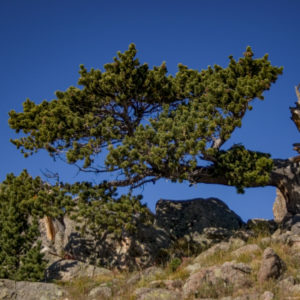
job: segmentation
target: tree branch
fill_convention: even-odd
[[[300,85],[299,83],[296,87],[295,85],[295,90],[297,98],[297,102],[300,106]]]
[[[111,187],[122,187],[131,186],[134,188],[138,187],[146,183],[147,182],[154,181],[158,180],[159,176],[158,176],[151,170],[146,170],[143,175],[137,175],[126,179],[120,180],[115,180],[107,182],[106,181],[106,186]],[[155,177],[151,179],[145,179],[148,177]]]

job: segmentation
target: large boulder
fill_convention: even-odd
[[[206,268],[203,268],[189,277],[183,287],[183,292],[185,297],[207,297],[218,298],[221,296],[228,296],[225,294],[231,294],[232,290],[251,286],[251,268],[247,265],[242,263],[238,263],[234,262],[226,262],[220,266],[214,266]]]
[[[67,299],[67,293],[59,286],[55,284],[48,283],[34,282],[16,281],[1,279],[0,282],[0,299],[15,300],[23,300],[27,299],[34,300],[39,300],[43,299],[48,300]]]
[[[178,238],[182,237],[188,234],[203,233],[204,229],[209,227],[218,228],[222,228],[230,230],[235,230],[240,228],[244,224],[241,218],[235,213],[222,201],[216,198],[209,198],[207,199],[197,198],[195,199],[180,201],[162,199],[157,202],[156,207],[156,223],[159,227],[163,228]]]
[[[91,278],[95,276],[99,276],[100,275],[108,277],[113,277],[113,272],[107,269],[98,267],[80,262],[75,260],[59,260],[51,265],[47,270],[46,275],[46,279],[49,281],[55,280],[68,281],[77,278],[89,277]]]
[[[268,247],[269,248],[266,248],[263,254],[263,258],[262,261],[257,277],[258,277],[258,281],[263,282],[270,279],[277,279],[282,275],[286,268],[285,264],[281,259],[274,251],[272,248]]]
[[[89,292],[88,297],[88,299],[93,300],[97,300],[101,299],[105,300],[107,299],[111,299],[112,295],[112,290],[110,287],[106,286],[99,286],[94,288]]]

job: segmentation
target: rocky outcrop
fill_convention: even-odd
[[[231,244],[228,242],[220,242],[211,247],[197,256],[194,261],[197,263],[203,261],[201,260],[205,260],[206,258],[215,254],[218,252],[225,252],[230,250]]]
[[[180,292],[183,285],[183,281],[179,279],[175,280],[155,280],[149,283],[149,287],[152,288],[165,288],[169,290],[173,290],[179,292]]]
[[[44,252],[48,261],[52,263],[63,258],[74,258],[81,261],[86,261],[90,262],[93,258],[92,252],[93,253],[95,241],[91,236],[82,236],[80,232],[77,229],[78,224],[69,217],[65,216],[58,219],[52,219],[52,225],[55,236],[51,239],[49,239],[48,229],[44,221],[44,219],[40,221],[40,229],[42,240],[42,244],[44,248]]]
[[[255,257],[261,250],[259,246],[255,244],[248,244],[233,251],[232,254],[233,257],[237,258],[241,256]]]
[[[42,239],[43,251],[46,255],[46,257],[50,264],[62,259],[73,259],[91,264],[100,265],[108,267],[114,267],[131,269],[137,267],[146,267],[152,265],[160,249],[165,249],[169,247],[171,242],[170,235],[163,229],[156,226],[146,226],[142,224],[138,227],[138,231],[133,235],[125,236],[122,240],[118,240],[109,235],[103,240],[97,240],[91,235],[87,233],[83,236],[76,228],[78,224],[67,216],[62,219],[54,219],[53,222],[56,233],[54,242],[48,240],[46,233],[46,229],[43,223],[40,224],[40,230],[42,234]]]
[[[255,234],[265,234],[265,235],[274,233],[277,229],[278,228],[278,224],[273,220],[269,220],[258,218],[253,218],[255,219],[250,219],[246,224],[246,228],[251,231]]]
[[[250,279],[251,268],[247,265],[242,263],[227,262],[220,266],[215,266],[207,268],[203,268],[198,272],[191,275],[188,279],[183,287],[183,292],[185,297],[192,296],[198,297],[207,289],[211,289],[214,285],[215,289],[215,294],[211,297],[217,298],[230,292],[234,288],[236,289],[246,287],[244,286],[249,286],[251,282]]]
[[[244,224],[240,217],[231,210],[229,208],[224,202],[216,198],[210,198],[206,199],[199,198],[195,199],[182,201],[166,200],[161,199],[156,203],[156,212],[155,221],[157,225],[178,238],[188,235],[198,234],[203,232],[205,228],[213,227],[216,228],[222,228],[230,230],[235,230],[240,228]]]
[[[282,221],[280,224],[280,228],[287,230],[292,230],[292,227],[298,227],[300,223],[300,214],[296,214],[292,216],[287,215]],[[297,226],[294,226],[295,225]]]
[[[113,273],[107,269],[98,267],[84,263],[74,260],[61,260],[54,263],[47,269],[46,276],[46,280],[49,281],[55,280],[68,281],[76,278],[83,277],[92,277],[101,275],[104,276],[112,276]]]
[[[150,266],[156,262],[162,262],[168,259],[167,251],[173,244],[175,248],[179,248],[176,244],[179,238],[184,238],[183,243],[189,246],[187,253],[181,253],[182,255],[191,254],[191,248],[195,245],[196,252],[211,246],[211,244],[227,239],[232,235],[232,231],[240,228],[243,224],[241,218],[228,208],[228,206],[220,200],[215,198],[203,199],[198,199],[182,201],[159,200],[156,207],[156,212],[154,224],[146,226],[142,224],[138,227],[138,231],[133,235],[125,235],[122,240],[117,240],[109,235],[103,240],[99,241],[89,234],[82,236],[80,232],[76,229],[78,224],[66,215],[63,219],[52,219],[54,236],[53,242],[47,238],[47,228],[42,220],[40,224],[40,230],[42,234],[42,242],[46,256],[51,264],[61,259],[73,259],[91,264],[109,267],[114,267],[131,269],[138,268],[144,268]]]
[[[147,268],[140,272],[133,274],[126,282],[127,285],[133,285],[140,281],[148,281],[157,280],[155,279],[161,277],[164,275],[164,271],[162,268],[154,266]]]
[[[96,267],[80,262],[68,259],[57,261],[47,271],[57,276],[46,278],[63,281],[60,286],[52,283],[39,283],[15,282],[8,280],[0,280],[0,299],[58,299],[62,300],[79,299],[93,300],[102,299],[109,299],[120,300],[132,298],[143,300],[157,300],[174,299],[187,300],[191,299],[254,300],[298,299],[300,295],[299,273],[300,267],[299,261],[300,255],[297,246],[300,235],[284,228],[278,228],[276,232],[263,238],[258,236],[248,241],[239,238],[234,235],[225,241],[219,242],[195,257],[183,257],[175,269],[171,262],[165,266],[154,266],[131,273],[114,271]],[[245,227],[247,234],[252,236],[249,228]],[[291,223],[290,230],[297,222],[295,224]],[[264,227],[259,227],[265,232]]]
[[[53,300],[62,299],[67,296],[67,292],[62,288],[55,284],[35,282],[29,282],[21,281],[17,282],[10,280],[6,280],[2,279],[0,282],[0,299],[15,300],[23,300],[27,299],[34,300],[39,300],[43,299],[48,300]]]
[[[258,281],[263,282],[270,279],[277,279],[282,275],[286,268],[285,264],[272,248],[268,247],[264,252],[263,254],[263,258],[261,264],[258,274]]]
[[[276,192],[276,196],[275,201],[273,205],[273,209],[274,221],[278,223],[282,222],[288,213],[286,203],[286,201],[283,195],[279,189],[277,187]]]
[[[88,296],[89,299],[94,300],[103,299],[103,300],[107,299],[111,299],[112,295],[112,291],[110,287],[104,286],[94,287],[89,293]]]

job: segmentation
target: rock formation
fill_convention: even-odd
[[[282,222],[288,213],[286,205],[286,201],[283,195],[279,189],[276,189],[276,198],[274,203],[273,208],[274,221],[278,223]]]
[[[150,266],[155,262],[161,262],[162,259],[169,259],[165,255],[164,249],[166,250],[178,239],[185,237],[189,243],[193,242],[199,245],[200,249],[203,245],[209,246],[211,242],[216,242],[224,239],[230,236],[230,232],[240,228],[243,224],[241,218],[228,208],[226,204],[220,200],[215,198],[203,199],[199,198],[185,201],[159,200],[156,206],[155,223],[151,226],[140,225],[137,232],[133,235],[124,236],[123,240],[119,241],[108,235],[104,241],[98,242],[89,234],[82,236],[80,232],[76,230],[78,224],[68,217],[61,219],[54,219],[52,227],[55,234],[55,239],[49,239],[46,223],[42,222],[40,227],[42,234],[42,241],[48,260],[53,263],[58,260],[64,258],[70,258],[89,263],[109,267],[128,268],[130,269]]]
[[[155,221],[158,226],[163,228],[178,238],[185,236],[187,234],[193,235],[193,233],[202,233],[205,228],[213,227],[216,228],[223,228],[231,230],[239,229],[244,224],[240,217],[231,210],[229,208],[224,202],[216,198],[209,198],[207,199],[197,198],[195,199],[182,201],[166,200],[162,199],[157,202],[156,207],[156,212]]]
[[[97,244],[90,236],[82,236],[75,230],[76,224],[71,219],[53,220],[53,225],[56,233],[54,242],[49,241],[44,223],[40,222],[43,232],[43,244],[50,249],[72,254],[75,259],[53,255],[53,260],[47,270],[45,280],[49,282],[59,280],[62,284],[16,282],[8,280],[0,280],[0,299],[14,300],[21,299],[54,299],[119,300],[135,298],[137,300],[161,300],[171,299],[186,300],[196,299],[251,300],[300,299],[299,273],[300,269],[300,214],[289,218],[285,217],[279,226],[273,221],[254,219],[244,224],[238,216],[218,199],[192,199],[186,203],[179,201],[162,200],[158,203],[154,225],[147,227],[140,227],[138,232],[133,236],[127,235],[122,242],[108,240],[102,245]],[[198,237],[212,241],[196,255],[185,258],[177,248],[185,246],[177,242],[187,236]],[[133,272],[120,272],[115,269],[118,263],[130,269],[131,265],[139,268]],[[170,260],[159,265],[154,263],[159,253]],[[107,268],[96,266],[94,262],[107,262]],[[225,210],[223,219],[221,214],[222,206]],[[112,248],[105,248],[108,244]]]
[[[282,275],[286,268],[285,264],[275,252],[272,248],[268,247],[270,248],[266,248],[263,254],[263,258],[261,264],[260,269],[258,273],[258,281],[263,282],[270,279],[277,279]]]

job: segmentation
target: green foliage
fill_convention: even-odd
[[[113,234],[115,238],[122,238],[126,234],[134,234],[140,224],[150,224],[153,220],[153,216],[145,205],[141,204],[142,197],[140,195],[136,196],[129,194],[118,197],[115,189],[111,189],[101,186],[94,186],[89,183],[77,183],[72,185],[65,185],[64,188],[67,191],[76,195],[76,205],[72,213],[73,218],[77,220],[81,228],[82,232],[88,231],[93,234],[96,238],[101,238],[107,234]]]
[[[8,174],[6,179],[0,184],[0,194],[3,200],[1,201],[9,201],[7,199],[13,199],[18,204],[18,208],[29,215],[41,218],[45,215],[53,217],[58,217],[63,215],[66,210],[70,210],[74,204],[70,196],[67,196],[65,191],[63,191],[59,185],[53,186],[42,181],[40,177],[32,178],[25,169],[17,178],[14,174]]]
[[[270,155],[263,153],[246,150],[243,146],[239,145],[235,145],[227,151],[221,151],[218,153],[216,166],[215,170],[216,174],[224,176],[228,180],[228,184],[231,185],[236,186],[238,193],[244,193],[244,187],[256,185],[259,186],[263,186],[267,184],[269,180],[269,174],[272,169],[273,165],[272,159],[270,159]]]
[[[193,183],[203,182],[216,183],[222,177],[222,184],[235,185],[240,193],[244,187],[268,184],[268,175],[272,167],[272,162],[268,155],[249,151],[240,146],[236,146],[226,151],[221,150],[222,145],[229,139],[234,130],[242,125],[242,119],[247,111],[252,109],[252,101],[256,98],[263,100],[263,94],[276,80],[282,69],[271,65],[267,55],[254,59],[252,50],[248,46],[243,57],[237,60],[230,56],[228,66],[224,68],[218,65],[199,71],[180,64],[175,75],[169,75],[165,63],[151,68],[146,64],[141,64],[137,58],[135,45],[131,44],[125,53],[118,52],[112,63],[105,64],[104,71],[96,69],[87,70],[84,66],[80,66],[78,85],[56,93],[56,99],[37,104],[27,98],[23,105],[23,112],[10,111],[9,126],[23,136],[11,141],[26,157],[44,148],[52,157],[61,156],[71,164],[76,164],[81,170],[98,173],[107,172],[111,180],[102,182],[93,186],[88,183],[65,186],[64,192],[60,194],[59,187],[53,187],[52,192],[48,194],[46,186],[37,194],[37,199],[30,203],[40,215],[45,214],[43,199],[47,199],[47,214],[56,215],[61,213],[61,207],[70,208],[70,201],[64,196],[66,191],[78,196],[77,206],[73,216],[81,221],[83,230],[87,227],[95,234],[100,236],[104,233],[114,233],[119,237],[125,232],[134,232],[142,219],[147,223],[151,218],[145,206],[141,205],[139,196],[125,195],[118,198],[115,194],[117,188],[128,186],[131,190],[150,181],[154,182],[162,178],[180,182],[187,180]]]
[[[38,239],[40,235],[38,224],[38,219],[45,215],[55,217],[62,216],[73,204],[71,197],[65,195],[65,192],[61,190],[59,186],[51,186],[43,182],[39,177],[33,178],[25,170],[18,176],[9,173],[6,178],[0,185],[0,278],[7,278],[15,280],[26,280],[35,281],[40,280],[44,277],[44,273],[46,266],[46,262],[44,256],[41,252],[41,244]]]
[[[175,272],[181,264],[182,262],[180,258],[176,257],[172,259],[171,260],[169,264],[169,268],[171,272]]]
[[[242,119],[247,110],[252,108],[251,101],[256,98],[263,99],[263,92],[270,88],[271,83],[275,82],[282,69],[271,65],[267,54],[263,58],[253,59],[253,51],[248,47],[243,57],[236,61],[231,55],[227,69],[217,65],[201,71],[191,69],[183,65],[178,65],[178,71],[175,76],[168,75],[165,63],[150,70],[147,64],[141,64],[136,57],[136,48],[132,43],[124,53],[119,53],[112,63],[106,64],[104,73],[97,69],[86,70],[84,66],[80,66],[80,77],[78,83],[83,88],[71,87],[66,91],[56,93],[57,99],[36,104],[28,99],[24,104],[24,112],[18,113],[10,111],[9,125],[17,132],[23,131],[26,135],[12,141],[26,156],[44,148],[53,156],[66,152],[67,162],[81,164],[82,168],[94,171],[118,171],[125,178],[137,178],[151,176],[155,178],[168,177],[174,181],[188,180],[190,174],[202,159],[212,161],[218,150],[215,141],[220,140],[222,145],[229,138],[236,127],[240,127]],[[108,150],[104,168],[96,169],[96,157],[104,149]],[[230,173],[227,177],[233,184],[237,183],[238,187],[248,185],[240,180],[232,180]],[[220,154],[222,161],[219,166],[226,162]],[[250,181],[253,174],[244,179]],[[258,165],[266,163],[261,159]]]
[[[37,217],[41,214],[37,210],[41,204],[41,200],[36,196],[41,186],[41,182],[39,178],[33,179],[29,176],[27,172],[23,171],[17,178],[13,174],[9,174],[4,182],[0,186],[0,278],[7,278],[15,280],[33,280],[31,281],[41,280],[44,276],[44,271],[46,266],[41,249],[41,245],[38,241],[39,231]]]

